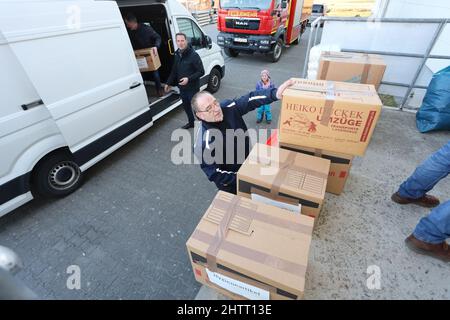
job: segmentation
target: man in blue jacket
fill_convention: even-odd
[[[237,99],[218,102],[209,92],[200,92],[195,95],[192,100],[192,107],[196,116],[201,122],[201,126],[197,133],[194,147],[196,156],[201,162],[201,167],[210,181],[214,182],[219,190],[236,194],[236,174],[243,162],[247,157],[250,151],[250,140],[247,134],[247,127],[243,118],[244,115],[262,105],[269,104],[281,98],[283,91],[294,83],[293,80],[288,80],[278,88],[254,91]]]

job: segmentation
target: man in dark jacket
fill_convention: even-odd
[[[125,22],[127,26],[129,36],[133,49],[136,50],[150,48],[157,54],[157,50],[161,44],[161,38],[157,32],[149,25],[140,23],[137,22],[137,18],[131,13],[128,13],[125,17]],[[144,72],[142,73],[144,81],[148,80],[149,78],[153,77],[155,84],[157,95],[161,97],[163,93],[161,86],[160,76],[158,70],[154,70],[156,71]]]
[[[210,181],[214,182],[219,190],[236,194],[236,175],[241,165],[248,155],[250,151],[250,141],[247,131],[247,127],[243,118],[245,114],[263,105],[271,103],[281,98],[283,91],[294,83],[293,80],[288,80],[281,85],[278,89],[276,88],[254,91],[237,99],[231,100],[226,100],[219,103],[209,92],[203,92],[197,93],[192,100],[192,107],[197,118],[201,120],[201,126],[196,134],[196,141],[194,147],[195,156],[201,161],[201,168],[205,173]]]
[[[186,35],[183,33],[176,33],[176,40],[178,49],[175,53],[175,58],[171,73],[167,81],[167,85],[164,87],[166,92],[170,91],[170,86],[178,86],[183,103],[183,107],[188,117],[188,123],[181,128],[188,129],[194,127],[194,121],[195,121],[191,106],[192,97],[200,90],[200,79],[205,73],[202,61],[200,57],[190,45],[188,44]]]

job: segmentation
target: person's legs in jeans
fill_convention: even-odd
[[[264,114],[264,106],[260,106],[262,107],[258,107],[257,110],[257,122],[261,122]]]
[[[441,243],[450,237],[450,199],[432,210],[430,214],[426,217],[421,219],[417,225],[413,233],[414,237],[424,242],[433,244],[437,244]]]
[[[181,94],[183,108],[188,118],[188,123],[193,125],[195,120],[194,117],[191,104],[192,97],[194,96],[196,92],[186,91],[180,91],[180,96]]]
[[[450,171],[450,141],[440,149],[425,160],[406,181],[402,183],[398,191],[399,195],[404,198],[418,199],[425,195],[430,190],[442,179],[448,175]]]
[[[272,121],[271,106],[269,105],[265,105],[265,109],[266,121],[270,122]]]

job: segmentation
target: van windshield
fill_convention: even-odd
[[[270,5],[272,1],[270,0],[220,0],[220,7],[224,9],[252,9],[265,10],[269,9]]]
[[[312,8],[312,12],[315,13],[323,13],[323,9],[324,9],[323,5],[320,5],[314,4]]]

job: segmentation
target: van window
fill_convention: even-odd
[[[324,9],[324,7],[325,6],[321,5],[314,4],[312,10],[313,13],[323,13]]]
[[[195,50],[201,49],[202,48],[206,46],[203,42],[203,34],[199,27],[190,19],[186,18],[177,18],[177,22],[179,27],[179,31],[186,34],[189,42]]]

